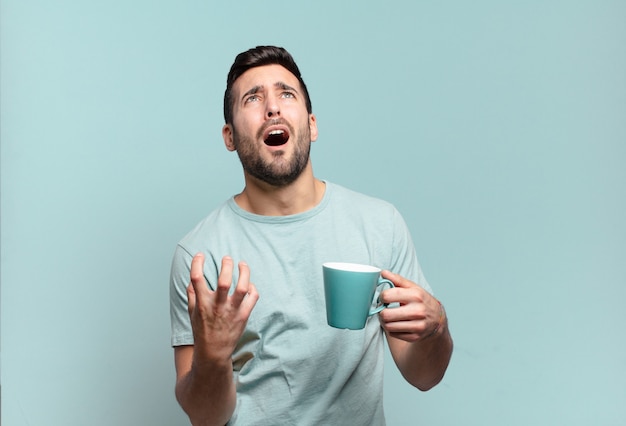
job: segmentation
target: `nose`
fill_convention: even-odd
[[[280,116],[280,109],[277,101],[274,97],[270,97],[267,101],[266,110],[266,118],[275,118],[279,116]]]

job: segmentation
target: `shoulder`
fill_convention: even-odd
[[[365,211],[373,211],[379,214],[383,213],[394,214],[394,215],[398,212],[393,204],[385,200],[375,197],[347,188],[343,186],[327,182],[328,187],[331,192],[331,199],[333,203],[353,209],[369,209]]]
[[[228,228],[230,223],[234,222],[237,216],[233,211],[231,207],[231,200],[230,198],[212,211],[191,229],[179,242],[179,246],[186,248],[199,248],[202,242],[206,242],[207,238],[213,235],[216,229],[224,228]]]

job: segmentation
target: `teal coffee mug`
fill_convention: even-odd
[[[377,288],[383,286],[395,287],[392,282],[380,277],[381,269],[372,266],[349,263],[329,262],[323,264],[323,273],[326,305],[327,321],[328,325],[336,328],[356,330],[364,328],[368,317],[377,313],[387,306],[381,303],[372,309]]]

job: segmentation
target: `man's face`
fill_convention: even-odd
[[[307,112],[304,95],[297,78],[281,65],[268,65],[250,69],[240,76],[233,85],[233,123],[224,126],[223,135],[226,146],[231,151],[236,150],[245,172],[255,178],[274,186],[285,186],[293,182],[301,173],[309,162],[310,143],[317,138],[316,118]]]

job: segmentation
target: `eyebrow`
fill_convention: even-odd
[[[280,82],[280,81],[274,84],[275,89],[276,88],[280,88],[278,89],[293,91],[297,93],[299,92],[294,88],[290,86],[283,82]]]
[[[278,89],[285,90],[293,91],[296,93],[298,93],[297,89],[294,88],[281,81],[274,83],[274,87]],[[253,87],[242,95],[242,100],[246,97],[250,95],[255,94],[263,90],[265,86],[259,85]]]

